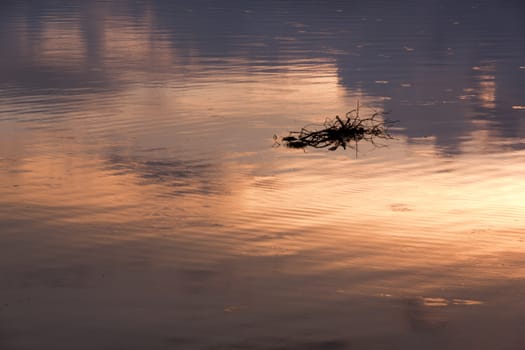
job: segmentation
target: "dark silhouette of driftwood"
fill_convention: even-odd
[[[356,109],[352,110],[346,114],[344,118],[337,116],[333,119],[327,119],[321,127],[316,129],[311,129],[311,127],[305,127],[298,131],[291,131],[288,136],[283,137],[279,140],[278,136],[273,136],[277,145],[284,144],[287,148],[304,149],[308,147],[319,148],[326,148],[331,151],[335,151],[341,146],[344,150],[348,147],[357,150],[357,145],[359,141],[365,140],[377,146],[383,146],[378,143],[378,140],[394,139],[387,129],[397,122],[384,119],[384,113],[377,112],[366,118],[361,118],[359,114],[359,104]]]

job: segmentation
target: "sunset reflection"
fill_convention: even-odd
[[[493,109],[495,108],[496,93],[496,89],[495,76],[490,73],[495,73],[495,68],[494,64],[489,64],[479,67],[473,67],[473,70],[478,71],[480,74],[478,78],[479,80],[479,99],[481,100],[481,104],[484,108]]]
[[[523,87],[525,52],[518,44],[524,35],[519,4],[504,6],[495,1],[445,7],[434,3],[372,1],[360,5],[311,1],[307,6],[283,2],[101,1],[43,2],[7,2],[0,7],[0,170],[0,349],[271,349],[480,349],[521,348],[525,343],[518,329],[523,316],[525,197],[525,134]],[[275,147],[275,141],[297,130],[316,130],[359,106],[360,117],[378,116],[376,121],[395,120],[379,143],[360,142],[358,150],[349,146],[358,138],[337,139],[333,149]]]

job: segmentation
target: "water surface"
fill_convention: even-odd
[[[517,349],[524,346],[525,251],[525,84],[524,7],[520,2],[472,1],[307,1],[112,1],[4,1],[0,6],[0,194],[0,349]],[[385,148],[360,144],[359,151],[292,150],[273,146],[273,137],[354,109],[358,101],[363,115],[380,111],[399,122]]]

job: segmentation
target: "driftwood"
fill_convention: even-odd
[[[377,146],[383,146],[377,143],[378,139],[393,139],[387,128],[398,121],[389,121],[384,118],[384,113],[377,112],[366,118],[361,118],[359,114],[359,104],[357,108],[347,113],[344,118],[337,116],[333,119],[326,119],[321,128],[313,129],[305,127],[298,131],[291,131],[289,135],[281,138],[274,136],[276,145],[284,144],[287,148],[304,149],[308,147],[319,148],[326,148],[331,151],[335,151],[341,146],[344,150],[348,147],[357,149],[357,143],[362,140],[367,141]]]

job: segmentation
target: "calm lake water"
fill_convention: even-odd
[[[522,1],[465,0],[351,1],[209,1],[205,0],[7,1],[0,2],[0,345],[0,349],[123,349],[308,349],[522,349],[525,344],[525,6]],[[350,111],[359,102],[363,116],[382,111],[398,122],[382,148],[360,143],[357,157],[354,150],[296,150],[273,146],[273,137]]]

